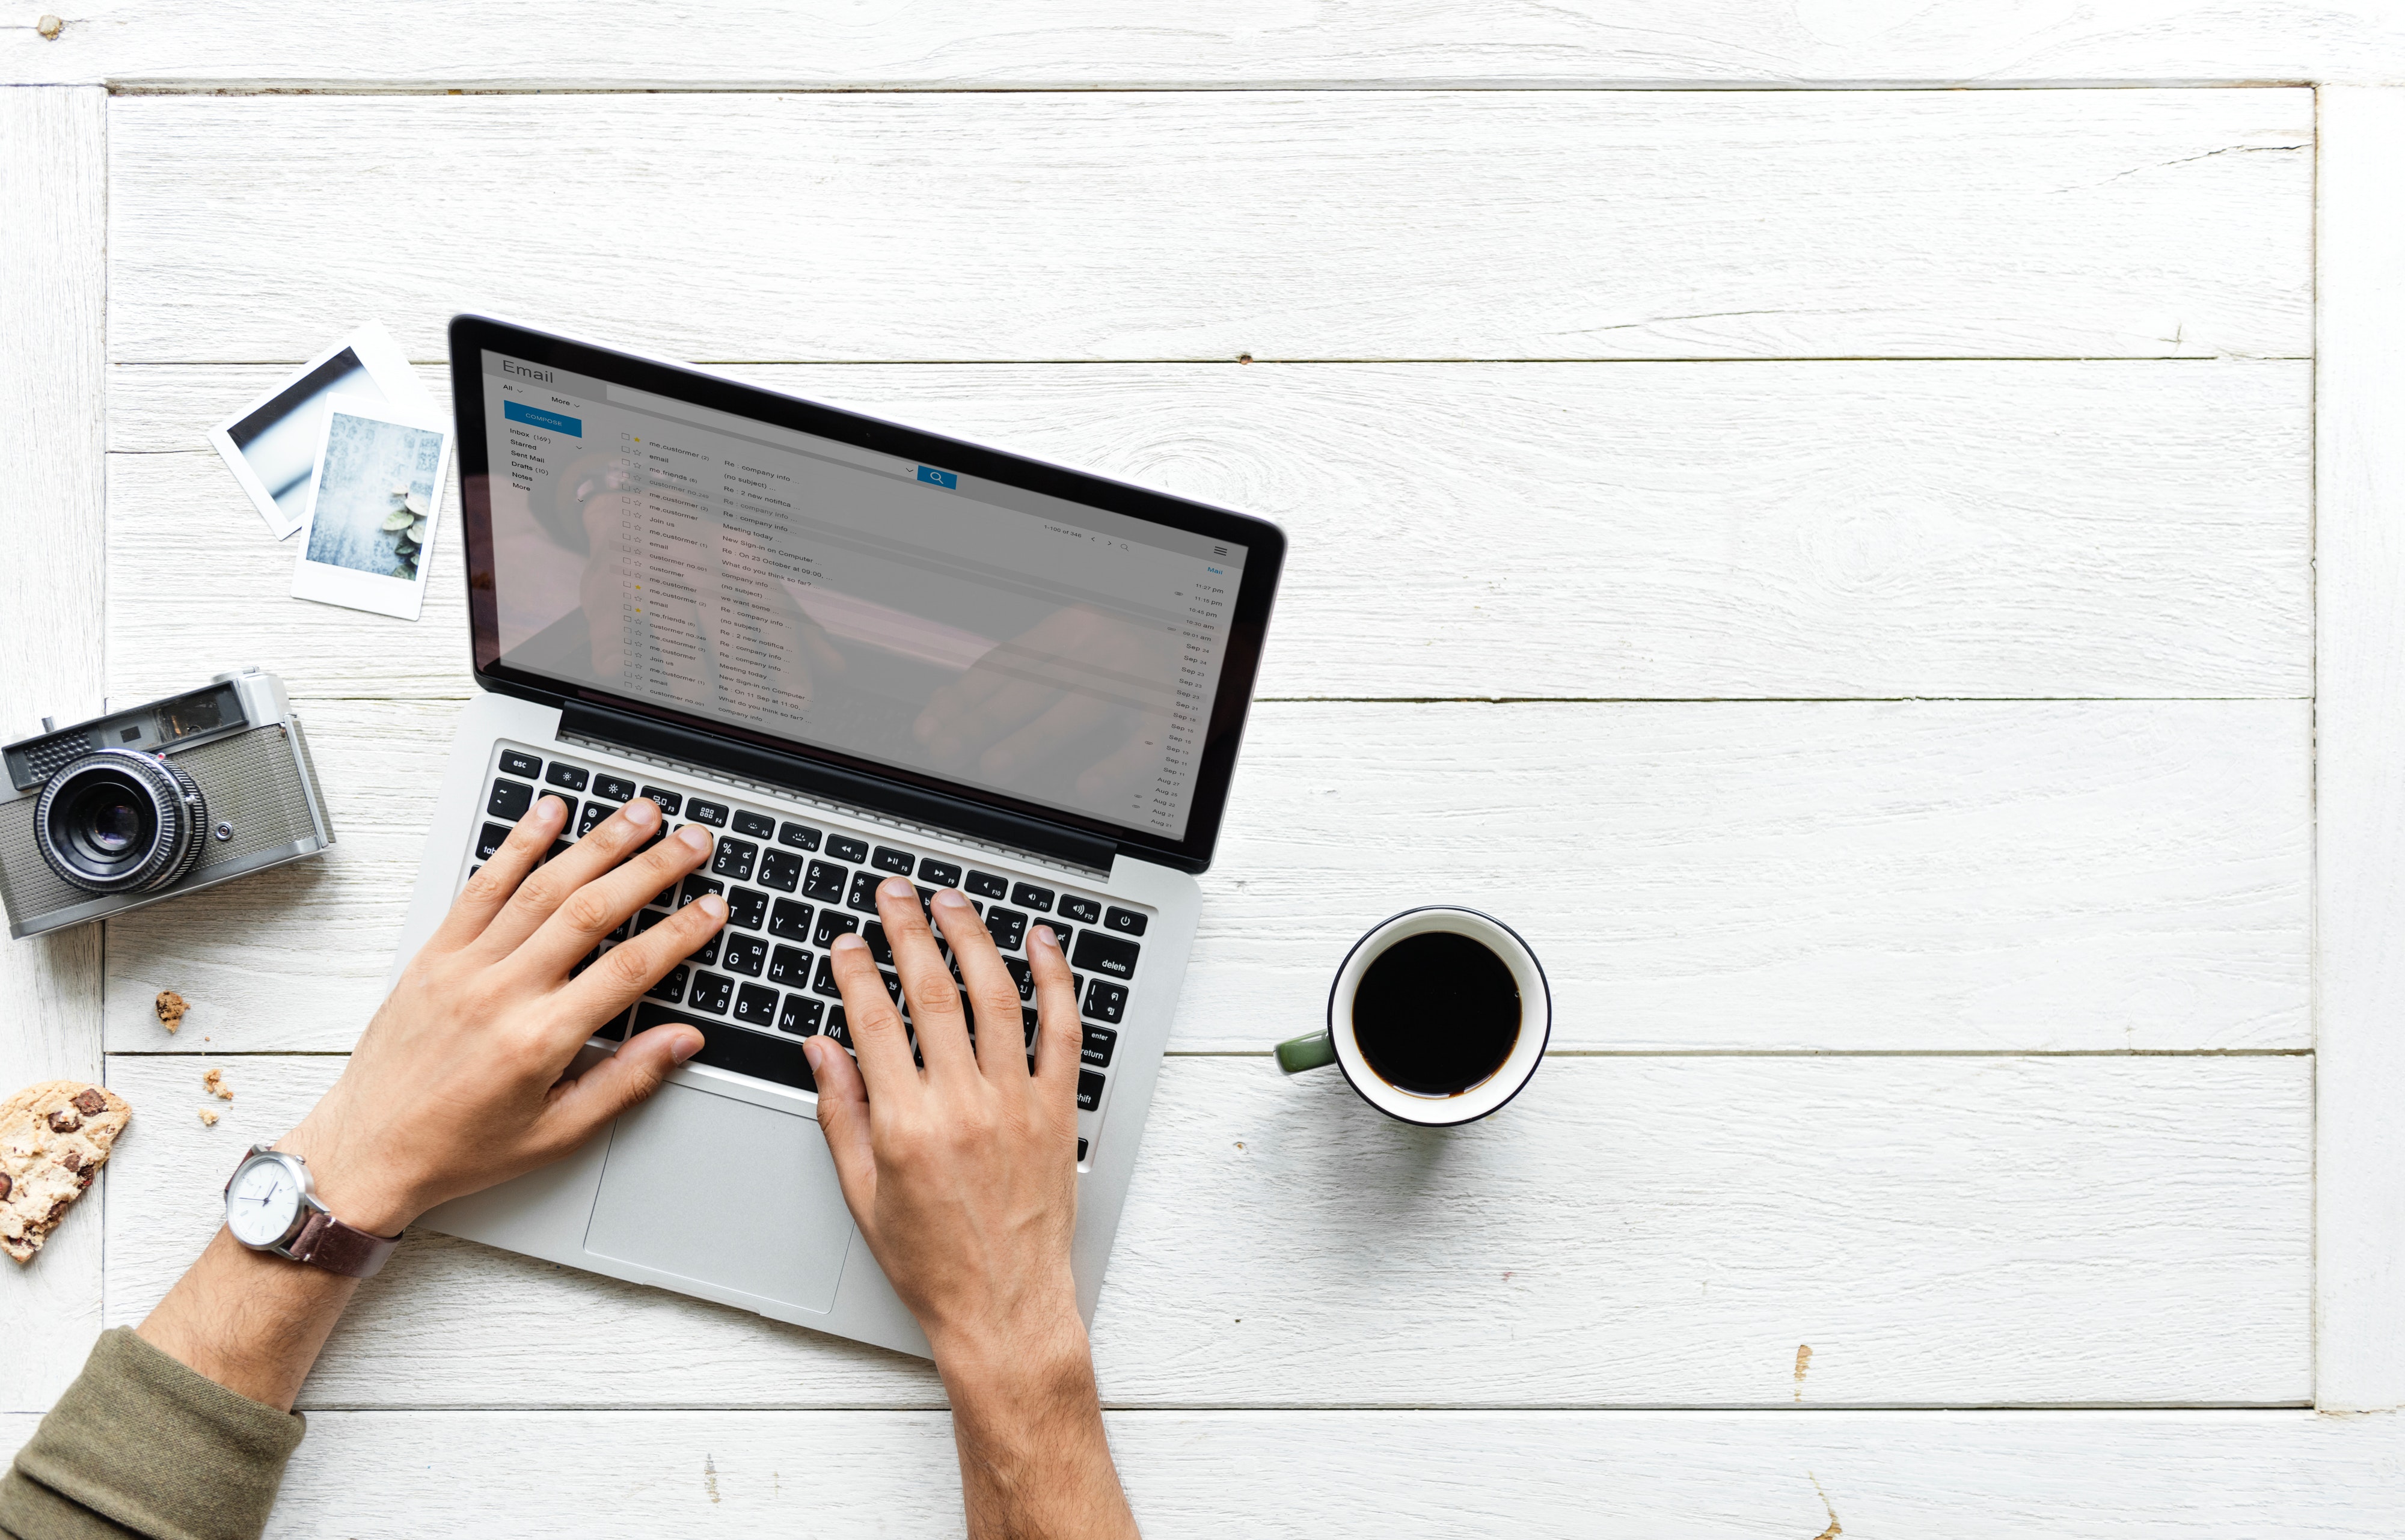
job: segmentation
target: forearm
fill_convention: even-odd
[[[1126,1540],[1138,1533],[1110,1455],[1086,1334],[1075,1317],[1039,1341],[1022,1339],[984,1356],[938,1351],[938,1362],[952,1406],[969,1534],[973,1540]]]
[[[142,1338],[209,1379],[250,1399],[288,1411],[334,1324],[357,1290],[359,1281],[244,1247],[221,1227],[198,1259],[137,1329]]]

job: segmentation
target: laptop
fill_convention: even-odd
[[[395,964],[396,975],[534,797],[559,796],[573,814],[553,855],[638,795],[715,837],[711,861],[632,917],[623,940],[710,891],[729,903],[724,931],[585,1045],[580,1067],[654,1024],[692,1022],[708,1043],[660,1092],[564,1162],[430,1211],[423,1227],[923,1356],[928,1345],[854,1230],[820,1129],[805,1038],[851,1042],[827,955],[837,934],[862,932],[899,997],[873,893],[889,875],[971,896],[1028,999],[1027,936],[1048,925],[1065,942],[1082,1015],[1074,1265],[1081,1310],[1090,1320],[1154,1089],[1221,819],[1284,553],[1284,535],[1268,522],[1118,481],[501,320],[461,315],[449,327],[477,693],[457,728]]]

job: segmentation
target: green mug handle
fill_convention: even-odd
[[[1288,1040],[1277,1045],[1274,1056],[1283,1073],[1290,1075],[1323,1067],[1337,1062],[1331,1033],[1323,1031]]]

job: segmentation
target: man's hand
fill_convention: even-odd
[[[661,825],[661,810],[647,798],[635,799],[545,865],[535,863],[559,834],[565,809],[559,798],[540,795],[503,846],[475,875],[369,1025],[337,1084],[280,1146],[306,1158],[320,1198],[349,1225],[392,1235],[427,1209],[558,1159],[657,1088],[670,1071],[702,1046],[699,1031],[668,1025],[641,1033],[578,1078],[562,1079],[593,1030],[628,1005],[722,926],[724,901],[710,895],[615,947],[572,980],[569,970],[647,902],[700,865],[711,848],[708,832],[691,827],[635,856]]]
[[[819,1113],[848,1203],[870,1251],[926,1333],[953,1404],[971,1535],[1134,1535],[1135,1530],[1110,1460],[1069,1260],[1076,1213],[1076,1090],[1082,1038],[1071,972],[1049,928],[1031,928],[1028,951],[1041,1022],[1033,1042],[1023,1033],[1017,985],[970,902],[951,889],[932,899],[933,917],[961,970],[956,986],[909,881],[895,876],[879,888],[879,909],[917,1034],[922,1071],[866,945],[857,934],[837,938],[831,952],[859,1062],[823,1037],[804,1040],[819,1086]],[[972,1044],[962,993],[979,1029]]]

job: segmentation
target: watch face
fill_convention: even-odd
[[[251,1160],[239,1169],[227,1190],[227,1223],[238,1240],[255,1246],[272,1245],[283,1238],[299,1213],[302,1198],[294,1176],[282,1161],[265,1157]]]

